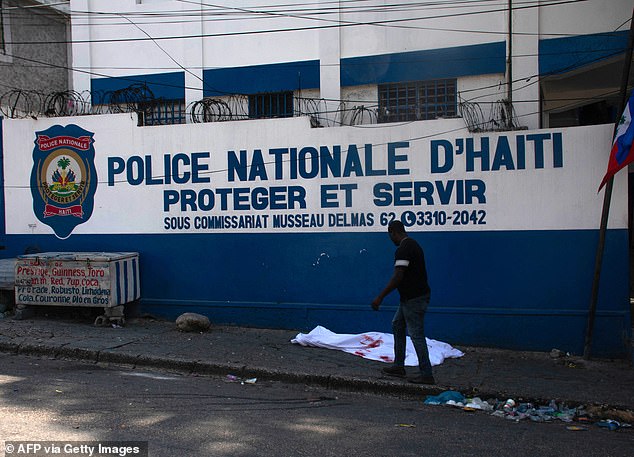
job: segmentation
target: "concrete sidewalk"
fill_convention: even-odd
[[[90,318],[65,318],[39,315],[27,320],[0,319],[0,352],[74,359],[92,362],[124,364],[136,367],[152,367],[191,373],[221,375],[313,384],[330,388],[425,397],[447,390],[456,390],[469,397],[512,399],[542,404],[554,400],[572,405],[600,405],[621,410],[634,410],[634,368],[629,360],[597,360],[585,361],[579,357],[552,357],[550,353],[527,352],[456,346],[466,354],[459,359],[448,359],[441,365],[434,368],[437,386],[422,386],[382,375],[380,369],[386,364],[366,360],[340,351],[306,347],[290,343],[298,331],[220,326],[214,326],[206,333],[184,333],[177,331],[175,323],[145,318],[130,319],[124,327],[94,327]]]

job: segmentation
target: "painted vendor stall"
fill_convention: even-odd
[[[138,253],[130,252],[107,253],[103,252],[49,252],[45,253],[22,255],[18,256],[15,266],[15,305],[36,306],[40,305],[103,308],[105,313],[96,318],[95,325],[106,325],[112,323],[120,325],[125,324],[124,305],[132,302],[140,298],[139,270],[138,265]]]
[[[598,188],[606,168],[613,125],[471,134],[460,119],[315,129],[306,118],[140,127],[134,114],[2,121],[3,225],[2,241],[5,257],[15,257],[32,248],[44,252],[139,252],[142,311],[171,318],[189,310],[208,315],[213,322],[300,329],[322,325],[336,332],[388,331],[397,296],[388,297],[381,312],[373,312],[369,304],[392,271],[393,247],[386,232],[387,223],[398,218],[425,249],[432,295],[426,326],[429,337],[453,343],[539,350],[559,349],[580,354],[583,348],[603,195]],[[621,356],[627,353],[630,336],[627,195],[627,175],[616,175],[592,346],[595,355]]]

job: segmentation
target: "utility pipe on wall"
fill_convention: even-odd
[[[512,22],[513,18],[512,5],[512,0],[508,0],[508,39],[507,62],[507,99],[510,107],[512,106],[513,98],[513,91],[512,84],[513,80],[512,63],[512,47],[513,33]]]

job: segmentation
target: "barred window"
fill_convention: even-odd
[[[265,118],[288,117],[292,117],[294,113],[293,102],[293,91],[287,91],[285,92],[265,93],[249,95],[249,118]]]
[[[379,112],[378,123],[435,119],[441,117],[456,117],[457,110],[456,79],[441,79],[436,80],[383,84],[379,85]]]
[[[144,116],[143,125],[151,126],[152,125],[159,125],[182,124],[186,123],[186,117],[185,100],[181,99],[171,100],[164,100],[160,99],[150,102],[144,103],[142,107]]]

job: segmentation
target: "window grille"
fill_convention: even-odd
[[[292,117],[294,113],[293,100],[293,91],[288,91],[284,92],[266,93],[249,95],[249,118],[265,118],[288,117]]]
[[[379,85],[379,112],[378,123],[424,120],[435,119],[441,117],[456,117],[457,110],[456,79],[442,79],[438,80],[383,84]]]
[[[147,103],[147,105],[142,108],[144,112],[144,120],[143,125],[151,126],[152,125],[159,125],[182,124],[186,122],[186,116],[185,101],[181,99],[175,100],[157,100]]]

